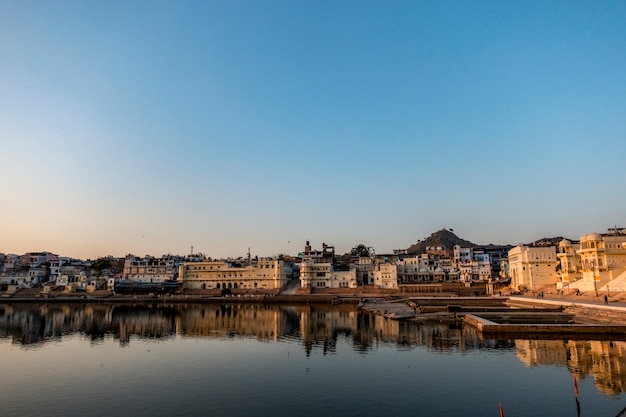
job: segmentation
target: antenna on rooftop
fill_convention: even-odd
[[[193,245],[191,245],[191,253],[189,254],[193,255],[194,253]]]

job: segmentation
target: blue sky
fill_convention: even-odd
[[[622,1],[476,1],[224,1],[172,2],[8,1],[0,3],[0,253],[48,250],[62,255],[88,258],[106,255],[188,253],[191,248],[215,257],[244,255],[248,247],[259,256],[298,252],[309,239],[314,247],[333,243],[341,254],[359,242],[372,246],[380,253],[407,246],[444,227],[475,243],[519,243],[557,235],[571,237],[626,224],[626,3]]]

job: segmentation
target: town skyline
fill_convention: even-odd
[[[182,4],[145,2],[57,3],[4,1],[0,20],[0,138],[3,159],[0,165],[0,251],[16,253],[42,249],[84,258],[120,254],[119,249],[138,254],[187,253],[190,247],[219,258],[247,252],[248,246],[261,257],[296,251],[306,241],[333,244],[342,252],[361,242],[383,252],[411,245],[435,230],[448,227],[477,244],[514,244],[557,235],[576,237],[620,224],[626,213],[623,161],[626,157],[626,31],[624,2],[413,2],[388,4],[370,0],[334,2],[186,2]]]
[[[389,250],[380,250],[375,246],[362,241],[349,244],[345,249],[334,244],[332,240],[322,240],[318,242],[307,239],[300,241],[287,241],[287,251],[278,251],[271,253],[256,250],[252,247],[243,247],[242,253],[218,254],[213,254],[202,250],[202,248],[191,244],[186,251],[158,251],[150,252],[126,251],[122,253],[117,252],[96,254],[92,256],[76,256],[72,254],[45,248],[38,250],[13,251],[0,248],[0,253],[7,254],[48,253],[75,259],[92,260],[108,257],[123,258],[128,255],[158,257],[163,255],[184,256],[201,254],[210,258],[219,259],[230,259],[245,258],[249,252],[252,257],[273,258],[280,256],[297,256],[309,242],[315,247],[325,245],[335,247],[337,256],[346,254],[359,245],[363,245],[374,250],[378,254],[391,254],[395,251],[408,249],[413,245],[431,238],[443,231],[451,232],[457,239],[468,241],[479,247],[492,245],[505,247],[506,246],[529,245],[542,240],[560,237],[573,241],[578,241],[581,236],[593,233],[605,234],[625,229],[616,225],[598,231],[594,230],[585,232],[576,237],[563,234],[549,235],[541,235],[530,241],[520,242],[502,242],[498,243],[490,242],[477,242],[468,237],[456,233],[453,228],[442,228],[432,232],[428,235],[418,239],[406,246],[397,246]]]

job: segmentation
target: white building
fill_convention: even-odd
[[[138,282],[152,282],[157,283],[176,279],[178,274],[178,268],[181,263],[178,257],[170,256],[166,256],[159,258],[155,258],[151,257],[141,258],[131,255],[127,255],[124,262],[123,277],[126,280]]]
[[[348,271],[334,271],[331,263],[303,262],[300,269],[300,276],[301,288],[357,288],[357,284],[356,269],[351,269]]]
[[[459,270],[460,280],[466,282],[481,280],[485,281],[492,277],[492,269],[490,255],[481,249],[465,248],[455,245],[453,249],[455,267]]]
[[[397,268],[398,284],[419,283],[444,282],[455,282],[459,280],[459,271],[454,265],[452,259],[438,255],[426,254],[422,254],[411,257],[406,257],[396,262]]]
[[[397,265],[392,263],[384,263],[380,262],[376,264],[373,272],[374,284],[377,288],[386,289],[398,289],[398,284]]]

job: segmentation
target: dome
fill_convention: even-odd
[[[564,247],[571,246],[571,242],[567,239],[562,239],[559,243],[559,247]]]
[[[592,233],[587,235],[586,235],[581,238],[581,241],[598,241],[602,240],[602,236],[595,232]]]

